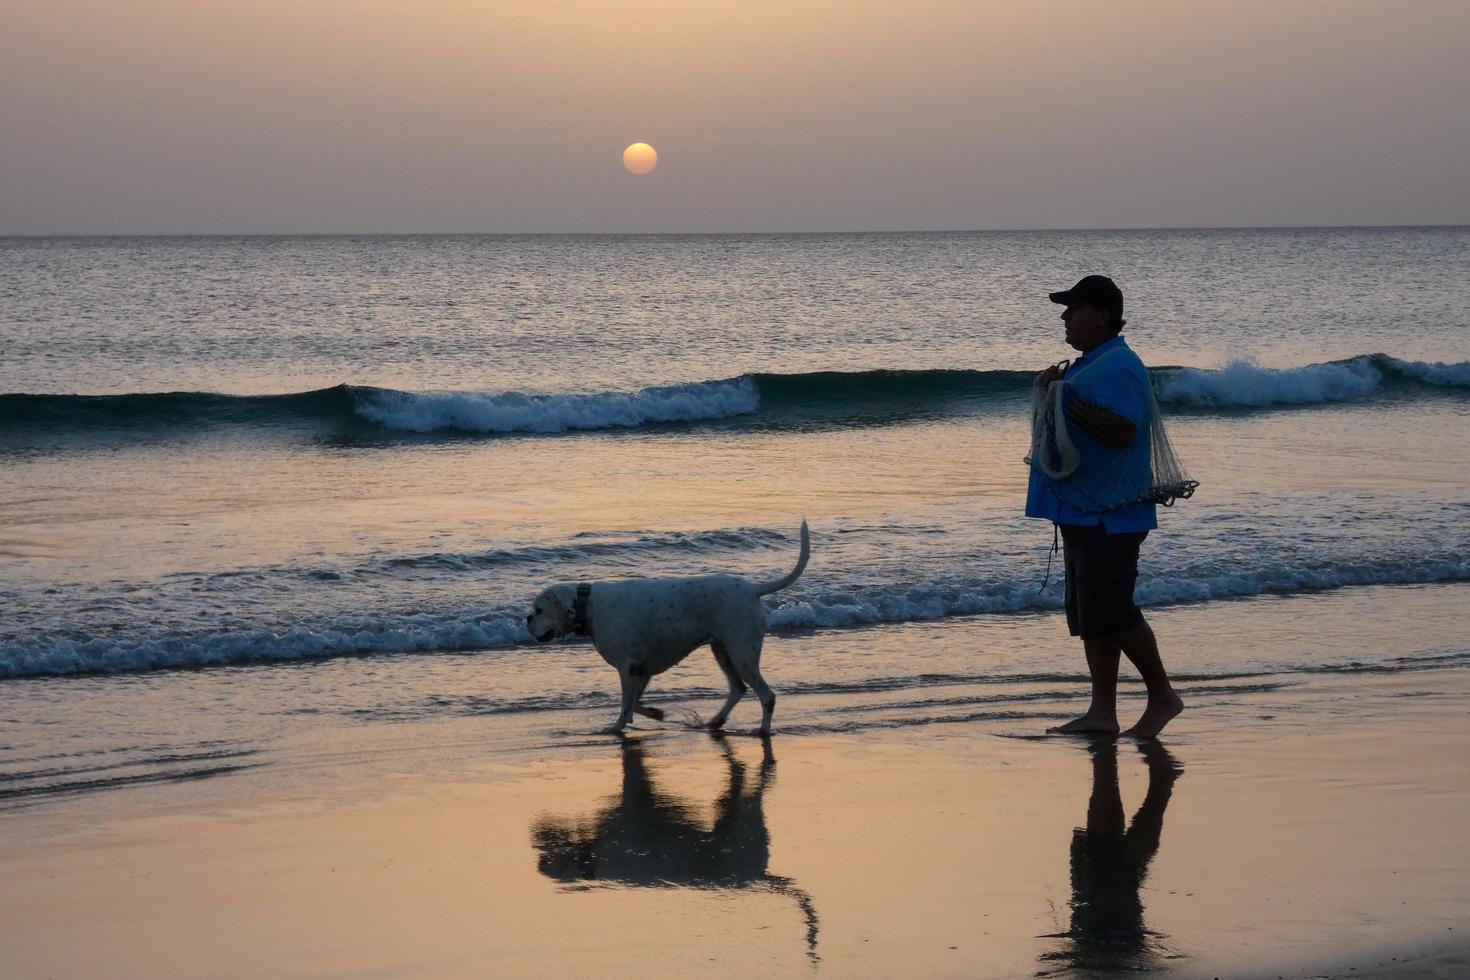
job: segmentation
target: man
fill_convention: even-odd
[[[1056,477],[1033,458],[1025,515],[1052,521],[1060,530],[1064,554],[1066,615],[1070,634],[1081,637],[1091,678],[1091,705],[1085,714],[1051,732],[1117,734],[1116,689],[1120,655],[1126,655],[1143,676],[1149,694],[1145,713],[1124,735],[1153,739],[1183,708],[1161,662],[1155,637],[1133,598],[1140,544],[1157,523],[1155,503],[1116,489],[1120,486],[1147,488],[1151,482],[1150,439],[1152,401],[1145,367],[1123,338],[1123,294],[1110,278],[1090,274],[1068,290],[1049,294],[1053,302],[1064,306],[1065,340],[1083,355],[1066,367],[1054,366],[1038,375],[1034,384],[1043,389],[1064,381],[1058,408],[1072,449],[1081,462],[1068,476]]]

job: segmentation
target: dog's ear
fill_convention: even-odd
[[[561,585],[548,590],[546,596],[548,603],[556,607],[556,618],[559,624],[565,624],[565,628],[569,629],[573,617],[575,601],[575,590],[573,586]]]

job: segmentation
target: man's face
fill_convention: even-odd
[[[1084,305],[1070,305],[1060,314],[1066,326],[1065,333],[1066,342],[1076,350],[1085,353],[1097,347],[1114,336],[1109,324],[1108,314],[1093,307]]]

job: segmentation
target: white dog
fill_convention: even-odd
[[[763,708],[761,733],[768,736],[776,697],[759,672],[759,662],[768,622],[760,597],[791,586],[804,571],[810,554],[809,530],[804,520],[800,532],[800,554],[794,570],[781,579],[756,585],[731,574],[674,579],[649,579],[555,586],[539,594],[526,621],[528,631],[540,643],[573,633],[590,636],[598,653],[618,671],[621,685],[621,713],[609,732],[621,732],[635,712],[660,720],[662,711],[641,704],[641,697],[652,677],[676,665],[698,647],[709,643],[730,689],[722,709],[708,722],[711,728],[721,727],[748,687],[753,688]]]

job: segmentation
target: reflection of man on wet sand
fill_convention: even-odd
[[[641,739],[627,739],[622,742],[622,793],[608,799],[602,809],[590,818],[542,816],[532,826],[532,842],[539,854],[538,871],[560,882],[600,882],[643,887],[760,888],[794,899],[806,920],[808,952],[814,961],[819,921],[809,896],[788,879],[768,873],[769,841],[762,796],[774,779],[775,761],[769,740],[764,740],[764,754],[757,781],[747,786],[747,768],[731,750],[724,736],[715,735],[728,767],[728,788],[713,806],[714,820],[706,827],[695,804],[658,790],[650,776]]]
[[[1172,755],[1157,742],[1140,743],[1140,751],[1148,765],[1149,779],[1146,795],[1130,825],[1126,825],[1118,778],[1118,745],[1110,740],[1100,740],[1091,745],[1093,781],[1085,828],[1075,829],[1071,847],[1072,899],[1070,929],[1053,937],[1068,940],[1060,949],[1043,955],[1043,961],[1055,965],[1038,975],[1078,972],[1136,971],[1150,968],[1157,959],[1171,956],[1144,924],[1144,908],[1139,894],[1151,861],[1159,848],[1165,810],[1182,769]]]

